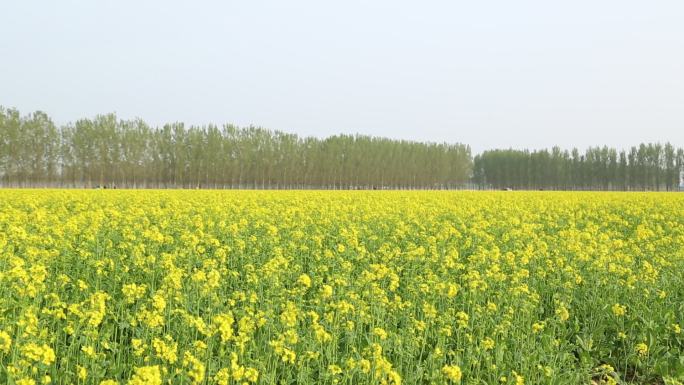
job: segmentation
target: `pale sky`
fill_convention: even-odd
[[[414,1],[380,0],[197,1],[141,0],[93,1],[15,0],[0,4],[0,104],[25,111],[44,110],[59,124],[112,111],[124,119],[140,117],[154,125],[176,120],[192,124],[220,123],[251,124],[302,135],[326,136],[339,133],[357,133],[413,140],[470,143],[475,153],[490,148],[584,147],[601,143],[623,148],[645,141],[667,141],[684,148],[684,1],[595,0],[553,1]]]

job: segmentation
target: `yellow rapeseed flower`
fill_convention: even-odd
[[[134,368],[134,373],[130,380],[128,381],[128,385],[162,385],[162,379],[160,369],[158,365],[150,366],[140,367]]]
[[[0,352],[7,354],[10,350],[12,342],[12,339],[8,333],[4,331],[0,330]]]
[[[635,346],[635,350],[638,355],[642,357],[646,356],[647,355],[649,350],[648,345],[647,345],[644,343],[639,343]]]
[[[461,380],[462,376],[462,372],[459,366],[455,365],[445,365],[441,370],[443,374],[448,380],[452,382],[459,383]]]
[[[611,308],[614,315],[619,317],[620,316],[624,316],[626,313],[626,306],[616,303]]]

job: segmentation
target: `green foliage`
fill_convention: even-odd
[[[56,186],[69,187],[113,186],[130,188],[147,187],[180,188],[334,188],[343,189],[368,188],[453,188],[469,181],[472,165],[470,147],[460,144],[423,143],[357,135],[338,135],[323,139],[305,137],[254,127],[241,128],[230,125],[186,126],[181,123],[167,124],[160,128],[151,127],[141,120],[118,120],[114,114],[103,115],[58,127],[41,111],[22,118],[17,110],[0,108],[0,185],[22,187]]]
[[[526,189],[591,190],[662,190],[671,191],[679,189],[681,173],[684,169],[684,150],[675,148],[670,144],[642,144],[637,147],[633,147],[627,152],[605,147],[591,147],[583,155],[576,149],[570,151],[562,151],[557,146],[550,150],[529,151],[513,150],[498,150],[486,151],[474,158],[474,182],[484,187]]]

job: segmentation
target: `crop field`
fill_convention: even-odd
[[[680,384],[684,373],[684,194],[650,193],[459,192],[189,191],[44,190],[0,190],[0,383],[23,385],[54,384],[136,385],[207,384]]]

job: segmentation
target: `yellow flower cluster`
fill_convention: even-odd
[[[162,385],[162,378],[159,366],[157,365],[152,366],[138,367],[134,368],[134,373],[130,380],[128,381],[128,385]]]
[[[9,353],[11,346],[12,342],[12,338],[11,337],[8,333],[4,331],[0,331],[0,352],[1,352],[5,354]]]
[[[614,315],[620,317],[620,316],[624,316],[626,313],[626,307],[617,303],[611,307],[611,309]]]
[[[164,339],[154,338],[152,342],[152,347],[154,348],[156,356],[165,361],[173,365],[177,360],[177,351],[178,347],[171,336],[167,335]]]
[[[51,365],[55,360],[55,354],[52,348],[44,344],[42,345],[38,345],[34,343],[28,343],[22,347],[22,353],[25,358],[36,363],[41,363],[45,365]]]
[[[649,350],[648,347],[649,346],[644,343],[640,343],[635,346],[635,350],[639,356],[643,357],[647,355]]]
[[[453,365],[446,365],[442,368],[442,372],[447,379],[452,382],[460,382],[462,377],[462,372],[459,366]]]

